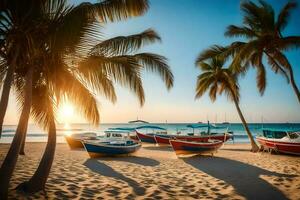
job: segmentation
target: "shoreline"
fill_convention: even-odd
[[[200,156],[185,158],[177,158],[171,148],[151,145],[144,145],[134,156],[94,159],[90,159],[84,150],[77,151],[69,150],[67,144],[58,143],[55,158],[46,187],[47,197],[51,199],[60,199],[64,198],[85,199],[97,198],[110,199],[183,199],[255,199],[300,199],[300,162],[299,157],[284,155],[275,155],[267,153],[250,153],[250,144],[226,144],[213,156]],[[20,182],[27,180],[33,173],[45,148],[45,142],[37,142],[33,143],[26,143],[26,156],[20,156],[11,183],[9,194],[9,198],[25,198],[22,194],[16,193],[14,189]],[[0,164],[8,150],[9,144],[0,144]],[[33,198],[43,198],[44,194],[41,192],[31,196]]]

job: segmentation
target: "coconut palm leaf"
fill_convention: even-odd
[[[158,41],[161,41],[161,39],[157,33],[153,30],[151,29],[147,29],[141,33],[128,36],[120,36],[109,39],[102,42],[98,44],[93,47],[90,54],[95,55],[115,56],[132,53],[138,50],[143,46],[149,44],[151,44]]]
[[[225,36],[232,37],[242,37],[249,38],[249,39],[257,37],[257,34],[250,28],[244,26],[242,27],[237,26],[233,25],[229,25],[231,26],[228,26],[225,32]]]
[[[83,61],[79,63],[79,71],[91,71],[91,73],[94,73],[93,69],[98,69],[106,74],[112,80],[119,84],[128,88],[135,93],[139,100],[141,105],[143,105],[145,99],[144,92],[142,88],[142,83],[140,75],[141,66],[130,56],[116,56],[112,57],[96,56],[90,56]],[[95,82],[91,84],[96,84]],[[98,86],[93,86],[96,87]]]
[[[94,95],[77,79],[76,79],[72,73],[64,69],[61,69],[56,75],[56,81],[51,84],[53,84],[55,88],[59,88],[61,97],[65,97],[75,105],[76,105],[76,110],[83,115],[86,119],[94,124],[98,124],[100,118],[96,100]]]
[[[99,18],[102,22],[112,21],[110,22],[112,22],[126,19],[132,17],[143,15],[148,9],[149,5],[147,0],[100,0],[100,2],[95,4],[95,13],[96,11]]]
[[[287,3],[286,4],[282,9],[279,14],[277,18],[276,27],[276,28],[281,35],[281,33],[280,32],[286,27],[290,18],[291,12],[291,11],[297,7],[297,3],[292,1]]]
[[[50,89],[45,85],[40,85],[38,86],[33,88],[32,105],[31,111],[31,115],[36,122],[47,131],[50,127],[51,123],[51,121],[55,119],[55,114],[57,109],[57,105],[55,101],[54,97],[48,90]]]
[[[169,91],[173,85],[173,75],[167,63],[167,59],[163,56],[157,55],[159,54],[147,53],[138,53],[140,54],[136,54],[129,57],[133,58],[138,63],[142,66],[142,68],[155,73],[159,74],[162,79],[165,83],[166,86]]]

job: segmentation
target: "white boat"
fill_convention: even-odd
[[[293,131],[273,130],[264,129],[263,131],[263,135],[261,136],[257,136],[256,139],[259,142],[263,149],[269,149],[274,150],[274,151],[283,153],[296,155],[300,155],[300,132]]]

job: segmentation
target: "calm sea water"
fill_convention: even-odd
[[[113,123],[106,123],[98,126],[99,127],[94,127],[88,124],[73,124],[68,127],[62,124],[57,126],[57,143],[65,143],[64,135],[66,134],[88,132],[95,132],[99,135],[103,135],[105,130],[109,128],[124,127],[136,127],[142,124],[131,124],[125,123],[119,124]],[[248,125],[253,135],[255,136],[261,133],[263,128],[279,129],[300,130],[300,123],[295,124],[287,123],[271,123],[265,124],[257,123],[253,123]],[[30,142],[47,142],[47,133],[37,126],[32,124],[28,128],[28,132],[26,140]],[[241,123],[234,123],[229,125],[217,124],[217,126],[228,127],[228,129],[234,132],[235,142],[242,143],[249,142],[245,131]],[[169,134],[175,133],[179,131],[183,133],[193,132],[192,128],[187,128],[188,123],[172,123],[168,124],[164,123],[156,123],[150,125],[159,126],[165,128]],[[14,135],[16,129],[16,125],[4,125],[2,138],[0,139],[0,143],[7,143],[11,142]],[[206,130],[205,128],[195,130],[194,129],[195,133]],[[226,129],[220,129],[215,132],[223,131]]]

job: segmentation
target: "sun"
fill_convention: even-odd
[[[68,104],[65,104],[62,106],[61,113],[60,113],[62,118],[69,118],[73,116],[74,112],[73,106],[72,105],[67,103]]]
[[[70,129],[70,122],[71,124],[74,116],[74,109],[72,104],[65,102],[66,103],[62,104],[59,110],[59,115],[58,115],[60,120],[59,121],[64,124],[64,129]]]

